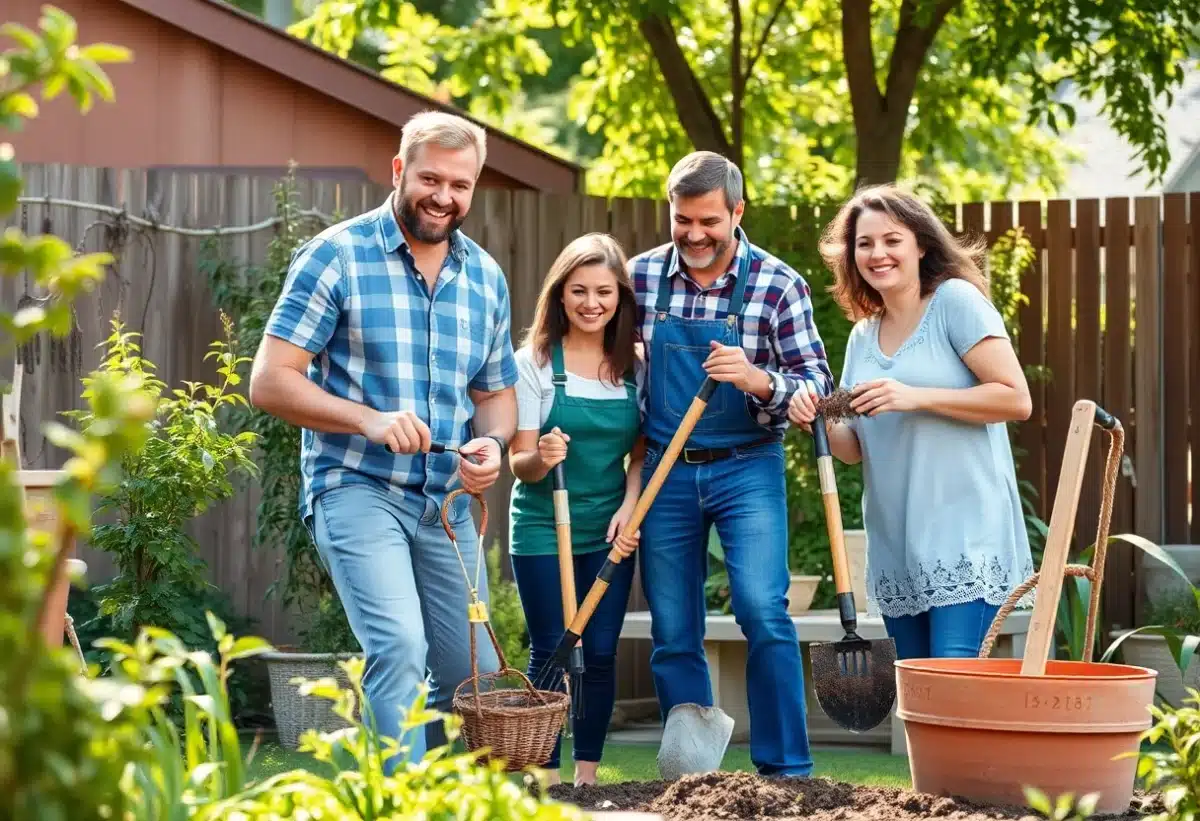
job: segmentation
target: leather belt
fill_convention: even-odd
[[[766,436],[737,446],[718,448],[684,448],[679,455],[684,464],[695,465],[702,465],[730,457],[741,451],[781,441],[777,436]],[[649,446],[661,453],[665,448],[654,441]]]

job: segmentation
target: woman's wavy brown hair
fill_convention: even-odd
[[[949,231],[930,206],[917,197],[890,184],[865,187],[848,200],[823,232],[819,247],[822,258],[836,278],[829,290],[848,319],[854,321],[881,313],[884,307],[881,295],[867,283],[858,270],[855,260],[856,227],[859,216],[867,209],[879,212],[914,232],[918,247],[925,252],[919,263],[920,294],[927,297],[943,282],[951,278],[961,278],[973,284],[990,300],[989,286],[984,261],[986,242],[983,238],[958,239]]]
[[[596,232],[580,236],[567,245],[556,258],[545,278],[536,306],[533,320],[521,343],[531,345],[537,362],[543,366],[549,361],[552,347],[566,336],[571,326],[562,302],[565,284],[570,275],[581,266],[602,264],[612,272],[616,280],[618,292],[618,305],[604,332],[604,347],[608,374],[600,374],[614,384],[632,369],[635,359],[635,345],[640,335],[635,328],[636,306],[633,285],[626,269],[627,257],[620,243],[610,235]]]

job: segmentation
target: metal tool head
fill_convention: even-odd
[[[896,658],[895,642],[890,639],[866,640],[852,635],[842,641],[811,644],[809,648],[814,688],[820,706],[832,721],[851,732],[867,732],[882,723],[889,715],[895,700],[896,684],[894,665]]]
[[[666,780],[674,780],[684,775],[712,772],[720,769],[734,726],[734,720],[718,707],[705,707],[690,703],[676,705],[671,709],[665,723],[657,761],[661,777]]]

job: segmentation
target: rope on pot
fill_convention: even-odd
[[[1114,417],[1115,425],[1106,431],[1111,439],[1108,450],[1092,565],[1067,564],[1064,569],[1066,576],[1086,578],[1092,583],[1083,652],[1083,661],[1088,662],[1092,660],[1104,568],[1107,555],[1107,544],[1116,485],[1123,449],[1125,434],[1119,420]],[[978,658],[988,658],[1004,621],[1023,597],[1037,586],[1041,572],[1034,574],[1013,590],[996,615],[983,641]]]

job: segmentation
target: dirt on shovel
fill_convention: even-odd
[[[659,814],[669,821],[740,821],[744,819],[805,819],[809,821],[921,821],[932,818],[960,821],[1042,821],[1041,817],[1028,808],[984,806],[961,800],[918,793],[897,788],[857,786],[824,778],[800,779],[770,779],[746,772],[720,772],[686,776],[676,781],[631,782],[577,788],[565,783],[551,787],[548,794],[556,800],[573,803],[586,811],[633,811]],[[1120,815],[1092,816],[1093,820],[1137,819],[1163,808],[1157,797],[1137,793],[1129,811]]]

